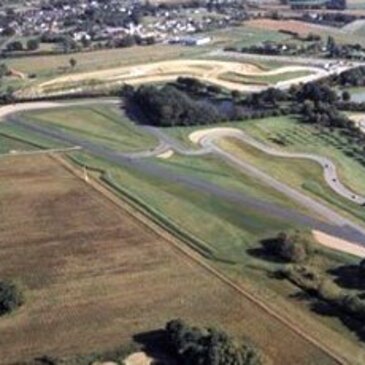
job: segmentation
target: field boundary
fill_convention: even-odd
[[[249,292],[240,285],[235,282],[221,272],[210,265],[193,249],[185,244],[181,246],[181,241],[175,236],[171,232],[167,232],[164,228],[155,221],[151,221],[148,217],[139,210],[129,204],[123,197],[119,198],[113,191],[90,176],[86,181],[81,171],[60,155],[56,155],[50,154],[50,156],[62,166],[76,177],[105,197],[109,201],[118,208],[122,209],[131,215],[146,227],[162,237],[169,243],[179,252],[189,259],[193,261],[223,283],[227,285],[237,293],[244,297],[291,330],[296,334],[304,339],[322,351],[340,365],[350,365],[346,359],[327,346],[298,327],[295,323],[279,314],[255,295]],[[95,169],[99,171],[104,171],[102,170]]]

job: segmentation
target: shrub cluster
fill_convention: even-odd
[[[186,323],[180,320],[174,320],[167,323],[166,330],[170,344],[179,359],[183,365],[192,365],[196,364],[213,365],[263,365],[262,355],[253,347],[247,344],[237,342],[222,331],[210,328],[200,328],[188,326]]]
[[[338,285],[318,272],[315,268],[307,265],[287,265],[280,273],[293,283],[312,295],[324,301],[332,307],[338,310],[339,314],[344,314],[360,322],[361,327],[360,332],[365,335],[365,297],[360,293],[355,293],[348,290],[341,289]]]
[[[290,234],[283,232],[279,233],[276,237],[268,239],[263,240],[262,244],[267,254],[277,257],[288,262],[297,263],[302,262],[306,260],[313,255],[314,251],[313,245],[311,241],[306,234],[297,231],[296,233]]]
[[[19,307],[23,304],[23,295],[14,283],[8,282],[3,280],[0,284],[0,316],[10,313]]]
[[[185,126],[199,124],[208,124],[220,122],[220,117],[219,113],[214,106],[199,100],[195,100],[185,93],[170,85],[166,85],[161,88],[154,86],[142,86],[133,92],[129,97],[129,101],[138,106],[151,124],[162,127],[167,126]]]

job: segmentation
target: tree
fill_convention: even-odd
[[[359,275],[364,278],[365,278],[365,259],[364,259],[360,262],[359,267]]]
[[[33,38],[35,39],[30,39],[28,40],[26,45],[27,49],[27,50],[32,51],[37,50],[39,48],[40,44],[40,43],[39,39]]]
[[[241,93],[237,90],[232,90],[231,92],[231,96],[234,100],[238,100],[241,96]]]
[[[74,58],[70,58],[69,61],[69,63],[72,69],[73,69],[75,68],[77,64],[77,60]]]
[[[90,47],[92,43],[90,38],[85,36],[85,34],[81,39],[81,43],[84,48],[86,48]]]
[[[346,90],[342,92],[342,100],[346,102],[350,101],[351,97],[351,94]]]
[[[14,29],[12,27],[6,26],[2,32],[2,35],[7,37],[11,37],[15,35],[16,33]]]
[[[262,241],[262,245],[268,254],[276,256],[286,261],[295,263],[299,263],[304,261],[310,257],[313,254],[314,250],[312,243],[305,233],[304,235],[302,232],[297,231],[289,234],[285,232],[280,232],[276,237],[268,239]]]
[[[4,282],[0,282],[0,316],[11,312],[23,304],[23,296],[16,286],[16,285],[10,282],[2,281]]]
[[[331,36],[328,36],[327,41],[327,45],[326,47],[329,52],[332,53],[337,46],[336,45],[335,39]]]
[[[15,42],[11,42],[7,44],[6,49],[9,51],[21,51],[23,50],[23,46],[22,42],[18,41],[13,41]]]
[[[168,322],[166,326],[166,333],[169,341],[172,348],[183,365],[201,364],[208,365],[263,365],[262,357],[259,351],[253,347],[245,343],[237,341],[229,336],[223,331],[212,328],[199,328],[190,326],[180,319]]]
[[[0,64],[0,79],[1,79],[8,74],[9,70],[6,64],[5,63],[1,63],[3,64]]]
[[[60,46],[65,54],[73,50],[77,49],[77,42],[69,36],[63,36],[58,39],[59,44],[60,42]]]
[[[134,46],[136,44],[136,40],[134,36],[130,35],[126,35],[126,36],[121,39],[120,39],[116,42],[116,46],[125,48]]]

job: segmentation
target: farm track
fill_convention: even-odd
[[[341,365],[349,365],[348,361],[338,353],[323,343],[318,339],[307,333],[298,326],[298,324],[293,322],[289,319],[279,314],[256,296],[212,266],[197,253],[182,242],[175,236],[156,223],[152,222],[145,214],[136,208],[132,207],[130,203],[117,197],[112,191],[99,182],[92,178],[85,179],[81,171],[63,158],[59,156],[53,155],[52,157],[61,164],[74,175],[90,186],[119,208],[125,210],[149,229],[161,236],[176,250],[180,253],[188,260],[193,261],[217,279],[235,291],[239,295],[244,297],[298,335],[318,348],[330,357],[336,362]]]

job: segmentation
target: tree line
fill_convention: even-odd
[[[355,331],[362,340],[365,340],[365,300],[364,293],[360,291],[365,289],[365,259],[361,260],[357,263],[349,265],[335,267],[324,273],[322,266],[317,264],[322,260],[317,256],[321,253],[317,247],[311,234],[304,232],[297,232],[282,232],[275,236],[261,241],[262,249],[261,258],[275,260],[283,264],[274,270],[274,277],[281,278],[285,278],[306,292],[313,305],[313,309],[320,308],[320,314],[330,314],[344,320],[344,324],[349,326],[351,330]]]

